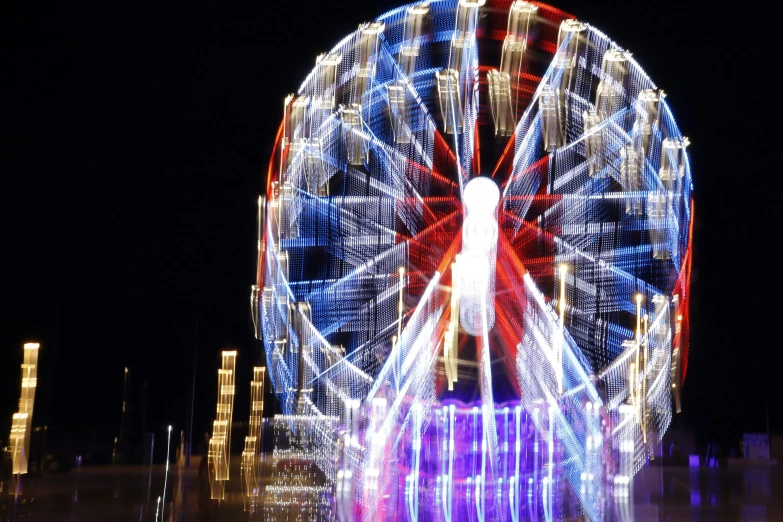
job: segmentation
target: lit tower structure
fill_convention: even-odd
[[[225,482],[229,480],[230,450],[235,384],[236,351],[222,351],[222,360],[221,367],[218,371],[218,387],[217,414],[213,424],[213,432],[209,442],[208,459],[210,474],[211,498],[221,500],[225,499]]]
[[[321,56],[296,93],[286,97],[263,197],[259,199],[258,271],[251,298],[257,335],[263,340],[271,383],[284,412],[273,421],[290,455],[309,460],[318,471],[319,487],[333,488],[330,508],[339,520],[499,520],[631,517],[631,481],[666,431],[687,372],[689,299],[693,210],[688,141],[679,130],[666,97],[630,53],[593,26],[551,6],[519,0],[444,0],[405,5],[362,25]],[[273,491],[283,506],[282,491],[304,491],[295,478],[281,476]]]
[[[253,367],[253,379],[250,384],[250,413],[248,434],[245,438],[245,443],[242,458],[241,470],[245,497],[245,511],[253,513],[257,510],[259,500],[260,460],[259,450],[261,446],[264,399],[264,389],[265,367]]]
[[[19,475],[28,473],[29,456],[35,393],[37,385],[37,366],[39,343],[25,343],[23,347],[24,353],[21,368],[22,372],[21,389],[18,412],[13,414],[10,438],[10,444],[12,463],[12,474]]]

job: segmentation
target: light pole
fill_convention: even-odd
[[[165,500],[167,484],[167,481],[169,466],[170,438],[172,427],[170,424],[168,427],[167,450],[165,472],[164,480],[163,501],[163,505],[161,511],[161,520],[165,520],[163,515],[165,511]]]
[[[124,367],[124,385],[123,389],[122,412],[120,429],[119,433],[119,437],[115,440],[115,444],[113,456],[113,463],[117,462],[116,461],[118,447],[121,454],[122,448],[126,417],[127,405],[127,393],[129,377],[129,367]]]

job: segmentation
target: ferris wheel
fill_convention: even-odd
[[[384,520],[396,511],[413,520],[555,520],[576,510],[596,521],[624,511],[606,499],[628,499],[631,481],[668,428],[687,369],[688,312],[693,211],[688,141],[679,131],[665,96],[630,54],[594,27],[550,6],[518,0],[442,0],[402,6],[364,24],[323,55],[294,95],[287,96],[259,211],[259,268],[251,299],[258,337],[263,340],[270,378],[286,419],[333,489],[338,520]]]

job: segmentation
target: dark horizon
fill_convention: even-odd
[[[209,2],[161,6],[153,10],[116,5],[69,4],[40,9],[18,6],[10,17],[16,27],[8,99],[9,131],[3,212],[5,247],[2,287],[5,327],[0,335],[0,440],[6,440],[18,396],[23,341],[41,342],[34,424],[111,439],[119,432],[124,368],[129,366],[140,415],[140,387],[146,377],[149,387],[147,430],[183,425],[187,419],[197,322],[198,351],[194,437],[208,428],[214,415],[220,350],[228,348],[239,350],[235,421],[246,417],[251,366],[263,363],[260,345],[253,338],[248,298],[255,271],[257,198],[265,186],[265,174],[286,94],[295,91],[319,55],[364,21],[401,4],[387,1],[370,4],[356,0],[335,7],[314,2],[292,11],[287,4],[223,6]],[[726,448],[738,448],[742,432],[783,432],[783,395],[776,390],[775,356],[767,355],[767,328],[775,323],[773,300],[781,291],[773,274],[775,226],[781,225],[781,178],[772,171],[771,132],[766,132],[765,89],[746,80],[743,72],[768,71],[769,31],[755,31],[748,19],[726,22],[725,15],[688,1],[655,10],[621,2],[581,3],[571,0],[552,4],[601,29],[628,49],[667,95],[683,134],[689,137],[696,214],[691,311],[691,350],[681,412],[672,423],[693,429],[702,443],[717,440]]]

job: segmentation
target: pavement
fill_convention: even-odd
[[[225,500],[208,502],[212,517],[199,516],[198,471],[200,457],[194,457],[189,470],[172,465],[166,475],[165,465],[143,466],[87,466],[60,473],[30,474],[22,476],[19,497],[15,496],[15,483],[6,481],[0,494],[0,522],[34,521],[49,522],[164,521],[168,522],[301,521],[317,520],[303,514],[303,502],[295,501],[285,511],[248,513],[244,509],[238,458],[232,459],[231,478],[227,484]],[[783,470],[780,466],[734,464],[716,468],[659,466],[654,463],[640,471],[634,479],[634,504],[635,522],[658,521],[783,521]],[[269,483],[270,472],[264,469],[265,482]]]

